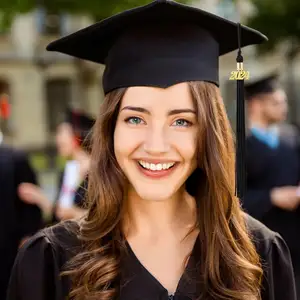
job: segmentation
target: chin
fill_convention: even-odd
[[[178,191],[178,190],[173,187],[168,188],[166,185],[156,186],[158,185],[137,185],[133,187],[133,188],[135,192],[139,197],[140,198],[146,201],[151,201],[160,202],[165,201],[173,197]]]
[[[65,151],[61,151],[60,154],[60,156],[64,158],[68,158],[69,157],[69,153]]]
[[[173,168],[169,175],[163,174],[166,176],[159,176],[156,173],[155,176],[149,172],[145,173],[138,165],[138,172],[136,172],[136,167],[127,169],[134,172],[125,172],[130,183],[133,194],[135,194],[141,199],[148,201],[156,201],[154,202],[163,201],[167,201],[172,198],[180,192],[186,180],[192,172],[194,170],[191,168],[183,168],[178,165]]]

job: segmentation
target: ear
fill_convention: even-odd
[[[249,107],[248,105],[249,112],[255,112],[260,109],[262,105],[263,100],[260,96],[253,98],[249,103]]]

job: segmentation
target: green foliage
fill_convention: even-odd
[[[248,20],[248,25],[264,33],[269,38],[269,42],[263,44],[258,48],[263,52],[273,50],[281,41],[290,41],[294,48],[300,45],[300,1],[290,0],[252,0],[252,2],[256,8],[256,14]]]
[[[49,170],[50,162],[50,157],[44,152],[40,151],[42,152],[31,154],[29,155],[29,159],[32,166],[37,172],[41,172]],[[56,169],[63,169],[64,165],[65,166],[66,161],[67,160],[58,155],[56,156],[55,157],[55,165]]]
[[[0,29],[7,28],[10,26],[11,22],[15,16],[16,15],[20,13],[25,13],[33,9],[36,1],[34,0],[1,0],[0,3]]]
[[[13,18],[16,14],[28,12],[32,10],[37,6],[41,6],[45,8],[49,11],[53,13],[57,13],[64,12],[74,14],[85,14],[92,15],[97,21],[108,17],[123,10],[146,4],[151,2],[151,0],[0,0],[0,10],[3,14],[2,19],[0,16],[0,28],[4,26],[7,27],[11,22]],[[177,2],[185,3],[189,2],[189,0],[180,0]]]

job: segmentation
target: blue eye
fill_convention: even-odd
[[[138,117],[130,117],[126,119],[125,122],[126,122],[133,125],[138,125],[142,123],[142,119]]]
[[[183,127],[187,127],[191,126],[191,122],[188,121],[184,119],[179,119],[177,120],[173,123],[175,127],[176,126]]]

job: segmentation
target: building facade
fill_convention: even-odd
[[[46,45],[51,41],[61,36],[79,29],[90,24],[91,20],[84,16],[80,17],[49,15],[42,8],[25,15],[20,15],[16,17],[10,29],[0,34],[0,98],[7,97],[11,107],[11,117],[5,122],[2,117],[1,128],[7,143],[30,150],[37,149],[53,144],[56,126],[64,117],[67,106],[81,108],[90,113],[96,113],[99,103],[103,98],[100,87],[101,81],[101,67],[91,64],[87,64],[75,59],[62,55],[45,51]]]
[[[84,109],[91,114],[96,114],[99,109],[99,104],[103,99],[101,88],[101,75],[104,67],[87,63],[59,54],[46,52],[45,47],[52,40],[91,24],[91,20],[86,16],[51,15],[41,8],[37,8],[36,10],[28,14],[17,16],[14,21],[10,30],[0,33],[0,97],[7,94],[11,108],[11,115],[8,121],[2,121],[0,129],[4,132],[5,140],[12,145],[30,150],[35,149],[41,149],[54,143],[55,129],[58,123],[63,120],[64,112],[68,105]],[[235,21],[244,20],[253,9],[247,0],[241,0],[237,2],[232,0],[195,0],[193,5],[225,17]],[[254,76],[276,69],[284,70],[284,57],[278,53],[258,58],[254,46],[244,50],[245,66]],[[234,124],[235,98],[235,83],[228,80],[231,71],[236,68],[235,57],[237,53],[231,53],[221,58],[220,62],[221,66],[220,78],[221,88],[230,117]],[[300,82],[300,78],[296,79]]]

